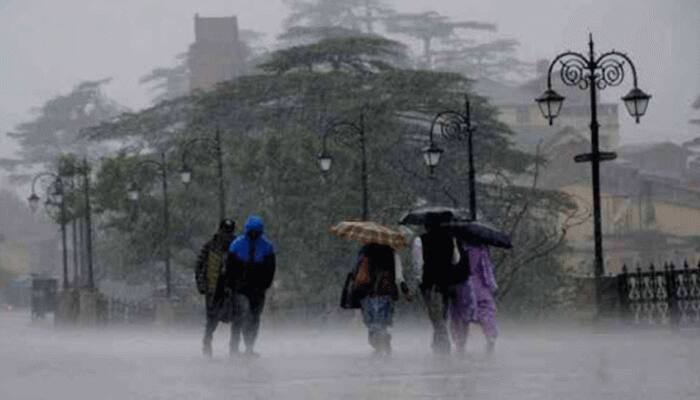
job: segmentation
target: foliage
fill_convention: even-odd
[[[374,33],[374,23],[378,21],[383,17],[394,12],[381,0],[284,0],[290,8],[290,13],[283,24],[288,28],[296,26],[323,27],[340,27],[358,31],[364,30],[369,33]]]
[[[469,44],[459,40],[449,41],[446,48],[435,52],[435,64],[437,69],[463,73],[478,80],[484,78],[499,81],[526,76],[528,70],[532,69],[531,65],[520,60],[515,55],[519,42],[513,39],[499,39],[485,43]]]
[[[366,73],[391,69],[391,63],[395,64],[403,58],[403,47],[400,43],[376,36],[356,36],[352,37],[340,37],[323,39],[313,44],[293,47],[275,52],[268,61],[258,67],[266,72],[283,73],[293,70],[305,69],[312,73],[315,68],[329,68],[334,71],[347,70]]]
[[[433,40],[444,40],[453,37],[458,30],[466,29],[492,31],[497,30],[494,24],[477,21],[452,21],[446,16],[441,15],[434,11],[419,13],[400,13],[390,16],[386,21],[386,25],[388,32],[396,34],[402,34],[417,39],[423,43],[423,67],[428,68],[432,68],[434,55],[433,44]]]
[[[49,100],[36,111],[37,115],[35,119],[18,125],[8,136],[16,140],[20,147],[17,159],[0,159],[0,166],[15,173],[17,167],[31,167],[42,166],[48,169],[63,154],[69,152],[85,153],[90,145],[82,139],[80,133],[82,129],[93,126],[116,116],[126,110],[103,94],[102,87],[110,81],[109,79],[94,81],[86,81],[79,84],[68,94],[58,96]],[[93,142],[90,151],[94,154],[97,150]]]
[[[181,53],[176,56],[176,65],[172,67],[158,67],[153,69],[146,75],[139,79],[139,83],[151,85],[150,90],[154,95],[153,103],[158,103],[167,100],[171,100],[186,95],[189,89],[190,72],[187,63],[188,53]]]
[[[443,143],[449,155],[439,173],[439,179],[429,179],[421,155],[431,117],[443,109],[460,109],[463,94],[470,91],[470,81],[459,74],[400,68],[399,46],[389,40],[365,36],[354,38],[325,39],[315,44],[277,51],[263,68],[273,73],[247,76],[220,85],[214,90],[164,102],[142,112],[126,114],[89,131],[93,139],[129,139],[141,141],[140,149],[157,149],[169,154],[172,226],[168,242],[160,224],[162,209],[158,190],[138,204],[138,219],[124,199],[125,184],[137,175],[127,172],[134,158],[124,154],[105,163],[98,176],[96,208],[102,211],[103,226],[123,247],[132,249],[126,260],[108,268],[120,271],[152,271],[165,242],[174,250],[177,275],[189,280],[188,269],[200,244],[210,236],[216,225],[215,169],[210,150],[204,147],[192,149],[196,171],[195,180],[187,189],[174,183],[182,144],[190,138],[211,135],[216,127],[223,128],[227,196],[233,217],[241,223],[248,213],[262,214],[279,251],[280,273],[272,304],[299,305],[320,304],[334,308],[341,279],[352,263],[355,245],[338,240],[327,233],[328,227],[339,220],[359,218],[361,211],[358,138],[353,130],[337,129],[328,138],[329,149],[335,159],[333,171],[321,176],[314,157],[320,149],[321,134],[338,121],[358,123],[360,112],[364,113],[368,150],[371,219],[393,225],[401,212],[425,198],[433,202],[461,204],[466,195],[464,177],[465,149],[462,142]],[[484,99],[471,93],[474,116],[481,127],[475,139],[478,172],[481,177],[498,176],[500,180],[490,185],[480,185],[480,199],[485,216],[501,226],[517,231],[522,254],[504,261],[504,284],[510,270],[522,275],[536,266],[524,258],[528,250],[541,251],[549,264],[557,263],[546,250],[559,246],[559,236],[541,234],[550,230],[561,233],[556,222],[558,214],[568,214],[572,205],[563,195],[540,191],[511,182],[507,178],[530,174],[538,158],[513,148],[509,139],[512,134],[497,118],[497,110]],[[335,49],[342,49],[345,42],[355,46],[335,69],[329,59]],[[360,68],[373,56],[389,54],[384,68]],[[138,176],[142,187],[158,187],[158,177],[148,173]],[[311,49],[330,49],[327,54]]]

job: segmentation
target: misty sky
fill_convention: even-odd
[[[280,23],[287,11],[281,0],[0,0],[0,74],[2,81],[0,97],[0,156],[9,156],[14,145],[3,135],[17,123],[29,118],[31,109],[53,96],[67,92],[79,81],[109,77],[115,78],[107,89],[107,94],[134,110],[148,105],[150,97],[147,88],[138,84],[138,79],[154,67],[171,65],[175,55],[184,51],[193,40],[193,15],[197,12],[204,16],[238,15],[240,27],[268,32],[270,42],[280,31]],[[521,58],[527,61],[549,58],[566,49],[585,51],[588,31],[593,31],[600,51],[614,48],[629,53],[639,69],[641,87],[654,96],[648,113],[640,125],[634,125],[625,113],[621,117],[623,142],[662,140],[680,141],[700,135],[698,129],[687,123],[693,113],[689,105],[700,92],[700,0],[390,0],[400,11],[419,11],[434,10],[458,19],[496,22],[500,33],[492,37],[511,37],[522,41]],[[613,101],[629,89],[630,79],[619,89],[611,90],[604,95]]]

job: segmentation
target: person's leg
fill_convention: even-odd
[[[445,297],[442,293],[435,288],[422,291],[429,318],[433,327],[433,335],[432,348],[435,353],[446,354],[450,352],[450,344],[446,321],[446,315],[447,311]]]
[[[206,310],[205,311],[206,319],[204,336],[203,341],[203,351],[202,349],[204,355],[210,357],[212,356],[212,343],[213,335],[217,327],[218,323],[218,319],[212,309],[213,308],[211,296],[206,296],[205,301]]]
[[[449,307],[450,313],[450,322],[452,339],[455,344],[456,349],[459,354],[465,354],[466,344],[468,334],[469,324],[474,318],[474,300],[472,291],[469,282],[466,281],[456,285],[452,288]]]
[[[368,331],[368,342],[377,354],[380,347],[380,340],[378,334],[381,327],[376,323],[377,317],[375,303],[373,297],[367,296],[360,300],[363,321]]]
[[[393,322],[393,313],[394,311],[393,302],[390,296],[383,296],[378,299],[379,315],[378,321],[379,327],[380,347],[380,351],[389,356],[392,352],[391,341],[391,335],[388,330],[389,326],[391,326]]]
[[[265,302],[265,293],[256,293],[245,296],[247,299],[247,313],[243,326],[243,336],[247,354],[255,354],[253,350],[259,331],[261,315],[263,311]]]
[[[239,293],[231,294],[231,300],[232,305],[230,326],[231,332],[229,345],[230,349],[230,355],[234,356],[240,353],[239,345],[244,322],[246,316],[247,298]]]
[[[495,350],[495,344],[498,333],[496,322],[496,308],[494,302],[489,300],[483,300],[479,302],[478,321],[486,338],[487,344],[486,349],[487,353],[492,354]]]

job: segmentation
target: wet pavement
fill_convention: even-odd
[[[56,330],[49,321],[32,323],[24,312],[0,312],[0,399],[72,399],[283,399],[535,399],[539,400],[582,399],[700,399],[700,334],[693,332],[675,333],[668,330],[595,333],[589,328],[519,327],[513,323],[505,325],[494,357],[483,355],[483,338],[476,328],[465,358],[432,356],[428,344],[430,333],[426,327],[394,327],[395,354],[389,359],[379,361],[371,357],[362,327],[354,324],[340,328],[283,328],[267,326],[260,338],[259,350],[263,357],[253,360],[230,360],[227,354],[227,325],[217,332],[213,360],[203,359],[200,353],[200,333],[196,328],[136,329]]]

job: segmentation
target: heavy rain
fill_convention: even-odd
[[[0,0],[1,89],[0,94],[0,399],[209,399],[213,398],[354,399],[695,399],[700,395],[700,72],[700,4],[696,0],[648,1],[309,0],[225,1]]]

